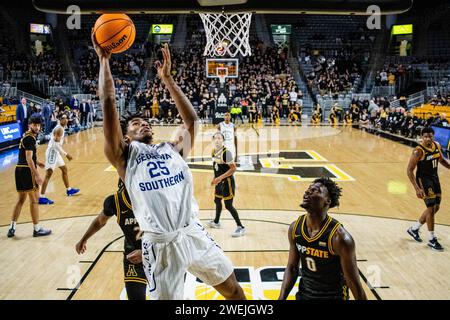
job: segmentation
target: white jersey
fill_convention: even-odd
[[[65,133],[64,127],[62,127],[59,123],[52,131],[50,141],[49,141],[47,149],[53,148],[57,144],[60,146],[58,147],[62,147],[64,143]],[[62,129],[63,133],[61,137],[59,142],[56,142],[55,139],[55,132],[60,129]]]
[[[59,124],[52,130],[51,136],[46,152],[46,157],[45,168],[46,170],[50,169],[55,170],[56,167],[60,167],[65,166],[65,163],[62,156],[66,154],[62,147],[64,143],[65,132],[64,128]],[[55,132],[60,129],[64,130],[59,142],[55,142]]]
[[[197,217],[199,208],[193,196],[193,177],[187,164],[170,143],[163,143],[150,145],[134,141],[129,146],[125,180],[125,184],[131,200],[134,213],[142,231],[162,234],[176,231],[192,223]]]
[[[234,124],[230,122],[230,123],[227,124],[224,122],[219,123],[220,131],[224,136],[224,144],[227,149],[235,155],[235,139],[234,141],[235,133],[235,128]]]

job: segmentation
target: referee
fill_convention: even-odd
[[[41,123],[42,121],[39,115],[32,115],[28,121],[29,129],[24,135],[19,144],[19,153],[18,162],[15,169],[15,175],[16,189],[18,193],[18,200],[15,205],[11,223],[7,236],[10,238],[14,237],[16,228],[16,223],[20,215],[24,203],[28,195],[30,202],[30,208],[32,219],[34,226],[33,236],[36,237],[51,235],[51,230],[45,229],[39,225],[39,211],[38,207],[39,187],[43,181],[38,172],[37,165],[42,168],[45,167],[43,163],[37,161],[36,152],[36,148],[37,142],[36,138],[41,128]]]

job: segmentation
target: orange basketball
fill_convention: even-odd
[[[135,39],[136,31],[134,24],[130,18],[125,14],[104,14],[97,19],[94,28],[94,35],[99,45],[104,49],[112,53],[119,53],[125,51],[131,47]]]

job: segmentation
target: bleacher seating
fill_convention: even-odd
[[[319,94],[323,96],[329,93],[340,95],[344,95],[356,92],[362,82],[370,56],[370,52],[375,39],[376,31],[369,31],[366,27],[366,21],[363,17],[351,16],[338,16],[334,15],[326,16],[302,16],[300,20],[294,26],[292,35],[299,49],[298,53],[300,65],[305,77],[313,74],[314,69],[314,57],[322,57],[326,59],[334,59],[339,68],[339,77],[343,77],[346,68],[351,75],[352,64],[358,69],[358,75],[350,77],[350,84],[334,92],[330,92],[330,90],[319,90],[317,84],[311,87],[312,93],[315,95]],[[320,73],[315,72],[314,77],[317,82],[320,77]],[[339,24],[339,28],[335,27]]]
[[[412,113],[419,118],[424,119],[426,119],[427,115],[427,114],[431,113],[433,115],[439,114],[440,115],[444,113],[446,115],[446,119],[450,122],[450,106],[435,106],[431,104],[425,104],[421,106],[413,109],[412,108]]]

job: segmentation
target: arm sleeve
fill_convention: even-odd
[[[109,195],[104,201],[103,208],[103,212],[106,216],[110,217],[116,215],[117,213],[117,208],[114,195]]]

